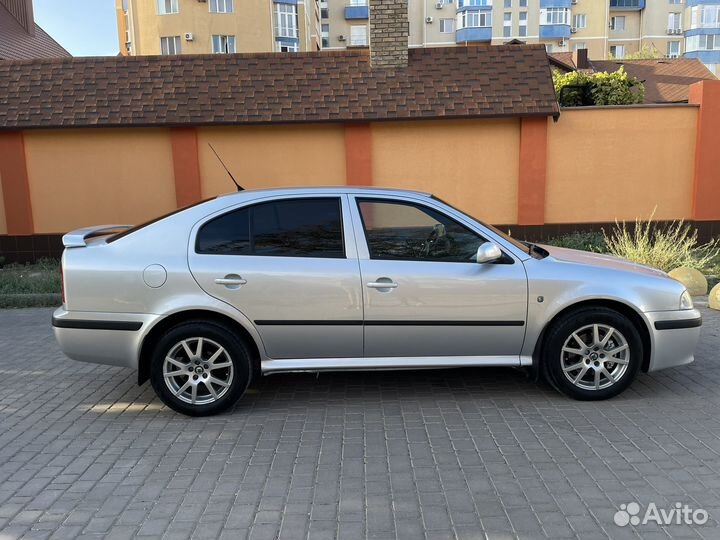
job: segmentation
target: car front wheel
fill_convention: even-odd
[[[601,400],[616,396],[630,385],[641,365],[643,354],[642,341],[635,326],[625,315],[610,309],[598,307],[583,309],[566,314],[553,324],[548,333],[543,353],[543,359],[546,377],[553,386],[570,397],[581,400]]]
[[[251,358],[244,344],[227,328],[213,323],[201,322],[187,322],[174,327],[161,338],[157,344],[151,361],[150,377],[153,388],[163,402],[176,411],[193,416],[204,416],[218,413],[232,406],[248,387],[251,374],[250,364]]]

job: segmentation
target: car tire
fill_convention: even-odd
[[[206,416],[219,413],[231,407],[242,395],[250,383],[252,375],[251,355],[242,340],[226,327],[213,322],[192,321],[179,324],[167,331],[154,347],[150,367],[150,378],[152,386],[159,398],[173,410],[191,416]]]
[[[543,373],[550,384],[565,395],[578,400],[604,400],[618,395],[631,384],[641,366],[643,355],[643,344],[637,328],[629,318],[614,310],[602,307],[592,307],[569,312],[553,322],[547,333],[542,352]]]

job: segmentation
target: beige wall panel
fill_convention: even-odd
[[[198,129],[198,143],[203,196],[208,197],[233,191],[232,183],[207,144],[212,144],[239,182],[247,189],[271,187],[317,185],[343,185],[346,177],[344,125],[309,125],[299,126],[273,126],[202,128]]]
[[[160,129],[126,130],[86,129],[88,130],[30,131],[25,133],[25,144],[35,233],[58,233],[84,226],[114,223],[140,223],[174,209],[176,205],[171,145],[168,131]]]
[[[690,218],[692,196],[697,113],[693,106],[652,108],[642,107],[606,109],[564,110],[558,123],[549,124],[548,171],[546,194],[546,223],[601,222],[647,218],[657,206],[656,219]]]
[[[517,216],[517,201],[519,138],[519,120],[483,120],[383,123],[373,124],[373,182],[375,186],[423,190],[431,192],[477,218],[493,223],[515,223]]]

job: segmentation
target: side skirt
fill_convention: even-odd
[[[520,356],[499,356],[489,357],[459,356],[445,357],[438,356],[434,357],[380,357],[358,358],[323,358],[301,359],[284,359],[262,360],[261,367],[263,374],[269,374],[286,372],[349,371],[372,370],[404,370],[438,368],[473,367],[519,367],[526,364],[522,361]]]

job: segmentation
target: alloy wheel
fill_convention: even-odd
[[[229,355],[225,348],[211,339],[200,337],[195,337],[182,340],[173,346],[167,354],[163,363],[163,378],[166,385],[173,395],[182,401],[194,405],[205,405],[215,402],[228,392],[233,380],[234,373],[233,364]]]
[[[575,386],[587,390],[600,390],[615,385],[624,375],[627,371],[630,360],[630,349],[627,339],[615,328],[605,324],[591,324],[582,327],[571,333],[564,343],[560,355],[561,367],[566,378]]]

